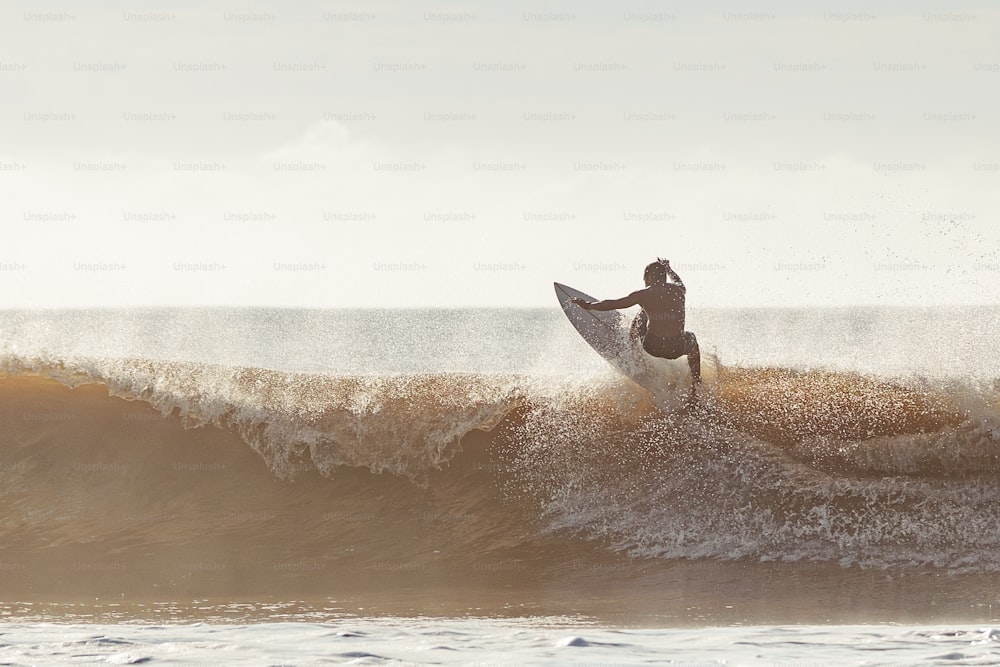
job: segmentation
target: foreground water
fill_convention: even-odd
[[[1000,309],[916,309],[693,311],[689,321],[706,350],[706,388],[698,408],[663,414],[645,392],[617,375],[577,337],[559,311],[305,311],[265,310],[10,311],[0,326],[0,592],[5,646],[12,662],[174,660],[306,664],[321,661],[638,663],[666,655],[679,662],[726,661],[730,664],[995,661],[1000,535],[1000,361],[996,353]],[[666,389],[686,393],[683,361],[662,366]]]
[[[159,625],[4,624],[4,644],[0,651],[6,664],[157,664],[300,665],[355,664],[474,665],[513,664],[552,665],[637,665],[660,664],[698,665],[851,664],[990,665],[1000,661],[1000,629],[967,627],[813,626],[765,627],[726,627],[706,629],[604,629],[571,619],[540,617],[502,620],[482,618],[440,620],[416,618],[355,619],[321,623],[281,622],[248,625],[209,623]]]

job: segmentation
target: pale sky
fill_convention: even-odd
[[[0,18],[0,307],[173,306],[555,306],[551,281],[564,282],[599,297],[617,297],[641,286],[642,267],[658,255],[670,258],[689,287],[688,306],[1000,303],[1000,11],[994,3],[726,2],[438,2],[4,2]]]

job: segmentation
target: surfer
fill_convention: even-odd
[[[639,305],[643,310],[633,319],[631,332],[634,337],[641,341],[644,350],[652,356],[670,359],[675,359],[686,355],[694,385],[701,383],[700,351],[695,334],[685,330],[685,299],[686,289],[680,277],[670,266],[669,260],[658,258],[656,262],[651,263],[645,267],[644,276],[645,288],[619,299],[590,302],[580,298],[573,298],[572,302],[585,309],[603,311],[617,310]]]

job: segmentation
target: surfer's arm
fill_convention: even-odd
[[[668,262],[666,262],[665,269],[667,275],[673,283],[683,288],[685,287],[680,277],[673,269]]]
[[[639,304],[639,299],[640,291],[619,299],[597,301],[595,302],[588,302],[582,299],[574,298],[573,302],[587,310],[608,311],[626,308]]]

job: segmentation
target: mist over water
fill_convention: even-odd
[[[558,309],[360,309],[356,310],[203,308],[199,309],[128,309],[8,311],[0,327],[4,349],[21,353],[113,358],[141,358],[259,367],[285,371],[363,374],[423,372],[531,373],[568,376],[608,372],[608,367],[574,332]],[[957,307],[889,308],[688,309],[688,328],[696,332],[704,350],[717,355],[725,364],[809,368],[821,367],[885,375],[994,379],[1000,375],[993,332],[1000,329],[1000,306]]]

